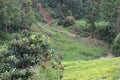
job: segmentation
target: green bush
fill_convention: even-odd
[[[73,33],[74,33],[81,36],[82,37],[86,37],[90,36],[90,32],[88,28],[89,27],[81,26],[75,26],[77,25],[73,26],[70,27]]]
[[[57,19],[57,17],[56,13],[52,10],[50,13],[51,13],[51,17],[55,19]]]
[[[105,40],[107,42],[111,44],[116,36],[117,35],[115,30],[110,26],[107,26],[99,28],[97,33],[94,33],[99,35],[97,35],[99,39]]]
[[[57,23],[59,25],[63,25],[64,23],[63,19],[61,18],[60,17]]]
[[[3,40],[9,40],[11,36],[10,35],[9,33],[5,32],[4,32],[0,30],[0,39]]]
[[[88,32],[83,32],[79,35],[82,37],[89,37],[90,35],[90,33]]]
[[[112,51],[115,56],[120,56],[120,34],[118,34],[114,40],[112,47]]]
[[[47,70],[43,70],[42,67],[38,67],[37,72],[36,70],[37,74],[38,75],[34,75],[33,78],[35,80],[60,80],[59,77],[59,75],[62,73],[59,73],[59,70],[51,68],[53,67],[51,66],[50,66],[45,69]]]
[[[7,43],[11,40],[11,36],[10,33],[4,32],[0,30],[0,45],[6,44]]]
[[[58,73],[60,73],[60,69],[62,67],[55,67],[58,65],[62,65],[58,63],[60,63],[60,59],[59,58],[55,52],[56,51],[53,51],[50,47],[48,43],[48,38],[47,38],[44,36],[37,33],[31,33],[27,31],[24,31],[23,34],[19,35],[20,34],[16,35],[16,34],[14,35],[15,39],[12,40],[5,49],[3,53],[0,53],[0,79],[3,80],[29,80],[27,79],[34,75],[33,73],[37,73],[33,71],[32,72],[33,67],[37,65],[41,66],[43,70],[47,70],[45,69],[49,66],[54,66],[54,67],[51,68],[59,71]],[[46,65],[45,64],[45,63],[50,63]]]
[[[75,19],[71,16],[67,16],[64,21],[64,26],[67,27],[71,26],[75,24]]]

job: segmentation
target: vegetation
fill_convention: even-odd
[[[119,74],[120,76],[119,62],[120,50],[119,52],[120,44],[120,4],[120,0],[0,0],[0,65],[0,80],[57,80],[61,80],[63,77],[63,80],[103,80],[116,80],[120,79]],[[111,58],[109,59],[102,59],[104,58]],[[61,63],[65,66],[63,67]],[[63,73],[64,70],[64,75]]]
[[[75,19],[71,16],[67,16],[65,20],[64,19],[64,23],[63,23],[65,27],[67,27],[71,26],[75,24]]]
[[[113,54],[116,56],[120,56],[120,49],[119,51],[120,47],[120,34],[118,34],[114,41],[114,42],[112,46]]]
[[[95,60],[85,62],[87,61],[64,61],[63,64],[65,68],[64,76],[63,80],[82,80],[80,79],[85,80],[119,80],[120,78],[120,74],[119,70],[120,72],[119,66],[120,68],[120,64],[119,61],[120,63],[120,58],[111,58],[111,59]]]
[[[57,73],[60,75],[52,76],[50,77],[52,78],[59,79],[61,74],[58,73],[63,73],[59,70],[62,69],[62,66],[60,62],[59,58],[55,53],[49,46],[48,41],[49,40],[42,35],[38,34],[32,34],[31,36],[31,33],[27,31],[25,31],[24,30],[23,35],[15,35],[15,39],[12,40],[8,46],[7,45],[5,49],[0,55],[0,60],[1,64],[0,69],[0,79],[3,80],[11,80],[17,79],[26,80],[32,76],[34,75],[31,69],[35,66],[39,65],[43,71],[47,71],[47,69],[52,70],[57,70]],[[45,77],[48,78],[49,80],[49,77]],[[51,68],[48,67],[50,66]],[[36,73],[35,71],[34,73]],[[51,74],[50,72],[49,74]]]
[[[32,4],[31,0],[25,0],[27,1],[21,0],[16,1],[10,0],[1,0],[0,3],[0,7],[1,5],[0,10],[1,10],[0,13],[0,17],[1,15],[0,20],[0,29],[7,32],[11,32],[21,29],[29,28],[29,26],[33,25],[31,24],[35,22],[35,18],[34,11],[32,9]]]
[[[91,41],[85,41],[80,38],[74,39],[76,38],[72,38],[64,34],[56,33],[57,34],[53,36],[51,43],[52,43],[51,46],[59,52],[61,53],[60,55],[62,56],[62,60],[64,61],[68,60],[67,61],[71,60],[69,61],[73,60],[71,61],[80,60],[89,60],[93,59],[98,58],[103,55],[107,54],[107,53],[109,49],[106,47],[103,46],[105,45],[100,45],[99,42],[93,42],[95,41],[89,42]],[[58,45],[60,46],[57,46]]]

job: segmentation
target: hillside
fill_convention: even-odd
[[[75,34],[70,32],[69,29],[70,28],[65,28],[61,26],[57,26],[54,24],[50,26],[49,27],[49,28],[42,25],[45,29],[42,30],[46,30],[50,35],[50,39],[52,46],[55,50],[59,52],[62,58],[62,63],[64,67],[64,72],[63,76],[64,76],[62,80],[118,80],[120,78],[119,75],[120,74],[119,71],[120,63],[119,65],[120,58],[108,58],[113,56],[108,56],[107,58],[107,53],[108,55],[110,50],[108,46],[108,45],[103,42],[100,40],[88,38],[85,38],[73,36],[67,35],[70,34],[70,33],[75,35]],[[105,54],[106,56],[106,57],[104,56]],[[90,60],[93,59],[95,60]],[[101,58],[102,57],[104,58]]]
[[[120,80],[120,4],[120,0],[0,0],[0,80]]]
[[[40,27],[34,27],[31,29],[38,32],[40,30],[41,33],[45,35],[49,37],[50,37],[51,47],[55,49],[62,58],[62,63],[64,67],[64,72],[63,76],[64,76],[62,80],[116,80],[120,78],[119,75],[120,74],[119,71],[120,63],[119,65],[120,58],[110,58],[103,59],[99,58],[101,57],[108,54],[110,49],[109,48],[106,44],[100,42],[102,41],[95,39],[93,39],[85,38],[67,35],[70,34],[70,33],[75,35],[75,34],[70,32],[69,29],[70,28],[65,28],[61,26],[57,26],[54,24],[50,26],[47,26],[47,27],[43,24],[42,23],[38,23],[38,26]],[[36,78],[38,80],[39,78],[37,75]],[[39,74],[36,70],[37,70],[37,67],[35,71]],[[38,67],[39,71],[40,69]],[[55,72],[51,73],[54,74],[54,73]],[[95,60],[90,60],[93,59]]]
[[[39,25],[46,35],[47,36],[51,37],[50,38],[51,43],[51,47],[52,47],[57,51],[59,52],[62,57],[63,62],[64,61],[68,60],[67,61],[71,60],[69,61],[73,60],[71,61],[78,60],[89,60],[99,58],[104,55],[107,55],[109,53],[109,49],[107,45],[106,47],[106,44],[103,43],[99,40],[88,38],[76,37],[72,35],[76,35],[75,34],[70,32],[69,29],[64,28],[61,26],[54,25],[54,24],[48,27],[45,27],[44,24],[39,24]]]

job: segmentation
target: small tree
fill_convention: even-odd
[[[71,16],[69,16],[65,18],[64,22],[64,26],[67,27],[71,26],[75,24],[75,19]]]
[[[114,40],[114,42],[112,46],[112,51],[115,56],[120,56],[120,34],[118,34]]]

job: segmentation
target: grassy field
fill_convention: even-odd
[[[120,75],[119,77],[120,73],[120,68],[119,70],[120,66],[120,58],[112,58],[110,59],[97,60],[85,61],[63,61],[63,64],[65,69],[64,73],[64,77],[63,80],[120,80]]]

